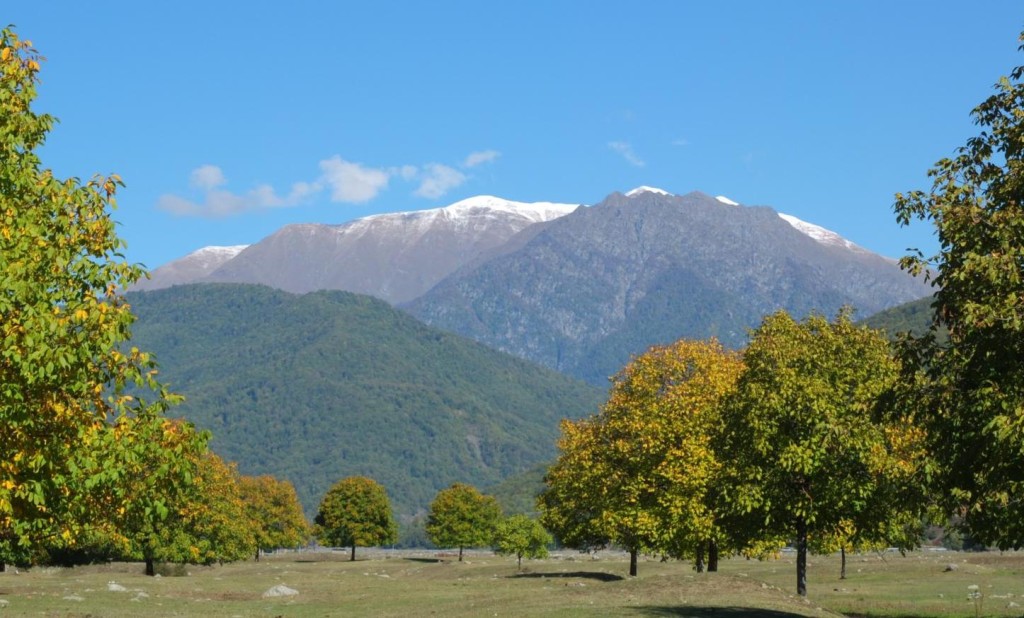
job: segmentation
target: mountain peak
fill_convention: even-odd
[[[672,195],[671,193],[659,188],[648,186],[639,186],[625,193],[626,197],[634,197],[642,193],[653,193],[668,196]]]
[[[251,245],[247,245],[219,246],[209,246],[203,247],[189,254],[187,257],[216,256],[226,259],[232,258]]]
[[[723,195],[719,195],[714,198],[721,203],[732,206],[739,206],[740,204]]]

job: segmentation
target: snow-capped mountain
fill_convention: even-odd
[[[375,215],[338,225],[310,224],[289,225],[248,248],[244,253],[225,263],[205,277],[202,281],[260,283],[293,292],[306,292],[321,289],[338,289],[372,295],[392,303],[400,303],[418,297],[452,272],[502,245],[527,228],[567,215],[579,206],[546,202],[528,203],[507,200],[492,196],[477,196],[442,208]]]
[[[149,279],[144,279],[132,286],[131,290],[147,290],[158,289],[175,285],[194,282],[207,276],[246,249],[250,245],[236,245],[234,246],[209,246],[201,248],[179,259],[164,265],[151,272]]]

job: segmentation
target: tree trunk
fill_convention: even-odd
[[[698,543],[695,555],[695,570],[699,573],[703,573],[705,570],[705,543]]]
[[[460,546],[459,548],[459,552],[458,561],[461,562],[463,561],[463,547]]]
[[[524,555],[520,552],[521,553],[517,553],[518,565],[518,571],[521,571],[521,565],[522,555]]]
[[[351,552],[350,561],[355,561],[355,558],[356,544],[353,542],[351,549]]]
[[[630,561],[629,576],[633,577],[637,576],[637,553],[638,553],[636,548],[630,548]]]
[[[711,539],[708,544],[708,572],[717,572],[718,568],[719,556],[717,541]]]
[[[802,597],[807,597],[807,551],[808,547],[807,538],[807,524],[805,518],[801,517],[797,519],[796,541],[797,543],[797,594]]]
[[[261,552],[260,548],[257,548],[255,554],[255,561],[258,562],[260,561],[260,556]]]
[[[155,576],[155,563],[153,557],[147,556],[145,559],[145,576]]]
[[[846,557],[845,546],[841,550],[841,567],[840,578],[841,580],[846,579]]]
[[[6,572],[6,562],[0,560],[0,573],[5,572]]]

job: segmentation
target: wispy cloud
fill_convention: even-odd
[[[497,159],[501,153],[495,150],[487,150],[470,153],[463,163],[463,167],[472,168],[482,164],[491,162]]]
[[[630,164],[637,167],[641,167],[645,166],[645,162],[635,153],[632,147],[629,143],[618,141],[608,142],[608,147],[619,154]]]
[[[420,176],[420,185],[413,194],[430,199],[440,198],[451,190],[461,185],[467,180],[467,176],[461,172],[451,167],[441,164],[433,163],[425,166]]]
[[[329,202],[356,204],[372,201],[388,188],[392,180],[416,184],[411,195],[428,199],[438,199],[469,180],[469,176],[455,167],[439,163],[430,163],[420,166],[406,164],[390,167],[374,167],[344,159],[339,155],[318,162],[320,173],[314,181],[295,182],[287,194],[279,195],[271,185],[262,184],[242,194],[226,190],[227,178],[219,166],[204,163],[189,174],[189,186],[200,194],[192,199],[172,194],[164,194],[158,198],[157,208],[176,215],[220,218],[257,210],[295,206],[309,201],[327,189]],[[462,166],[467,169],[496,160],[501,154],[495,150],[483,150],[470,153],[463,161]]]
[[[672,140],[671,145],[681,147],[690,145],[690,140],[683,138],[677,138]]]
[[[387,170],[367,167],[361,164],[347,161],[336,155],[329,159],[320,162],[319,166],[323,173],[322,180],[331,188],[331,200],[335,202],[358,203],[363,203],[371,200],[387,187],[391,175]]]

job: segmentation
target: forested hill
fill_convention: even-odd
[[[899,333],[910,332],[918,337],[926,333],[931,323],[933,312],[931,305],[933,301],[933,297],[929,296],[881,311],[863,320],[862,323],[872,328],[885,330],[890,338],[895,338]]]
[[[426,508],[436,491],[458,480],[485,487],[554,457],[559,419],[593,413],[603,398],[604,391],[451,334],[433,329],[373,298],[335,291],[295,295],[261,286],[236,284],[199,284],[127,295],[137,316],[132,344],[156,354],[163,380],[188,400],[170,415],[180,414],[213,433],[212,447],[224,458],[238,462],[243,474],[270,474],[293,481],[308,515],[312,515],[323,493],[339,478],[354,474],[369,475],[385,485],[400,516]]]

